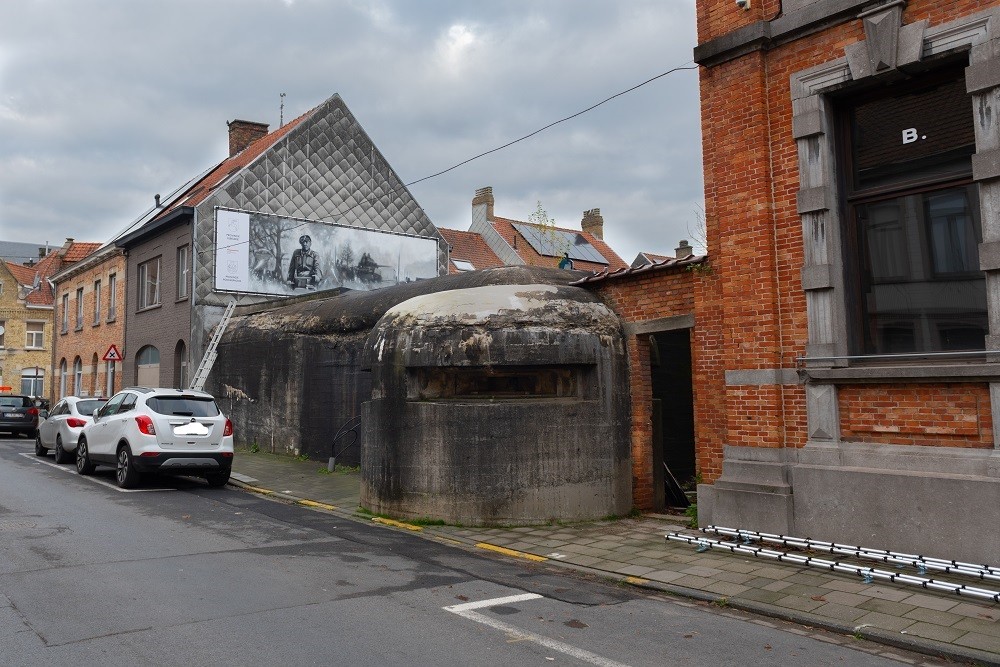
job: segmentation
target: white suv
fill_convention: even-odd
[[[76,449],[76,466],[79,474],[91,474],[97,464],[115,466],[118,485],[124,489],[138,485],[144,472],[158,472],[206,477],[209,486],[223,486],[229,480],[233,458],[233,423],[222,414],[212,396],[202,391],[159,388],[129,387],[116,394],[99,410],[95,411],[93,422],[86,425],[79,437]]]

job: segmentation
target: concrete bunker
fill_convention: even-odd
[[[364,404],[366,442],[361,455],[362,505],[374,512],[400,518],[427,518],[474,525],[592,519],[628,513],[632,505],[627,362],[619,318],[586,289],[546,284],[469,287],[414,297],[389,309],[368,336],[364,354],[372,370],[372,400]]]

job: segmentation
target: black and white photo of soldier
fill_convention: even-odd
[[[311,249],[312,241],[311,236],[303,233],[298,240],[300,248],[293,251],[289,265],[287,277],[287,282],[292,289],[302,289],[315,290],[323,276],[318,254]]]

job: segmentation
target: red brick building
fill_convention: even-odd
[[[695,383],[700,521],[979,561],[993,560],[1000,549],[1000,437],[1000,336],[1000,103],[1000,8],[994,0],[697,0],[706,208],[706,228],[711,271],[695,284]]]
[[[124,353],[126,266],[123,251],[113,245],[105,245],[52,277],[55,288],[55,322],[52,366],[55,374],[52,385],[54,402],[67,395],[86,396],[110,396],[122,387],[121,357]],[[109,354],[112,346],[119,355]]]

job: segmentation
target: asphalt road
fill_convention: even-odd
[[[202,481],[173,478],[151,481],[132,493],[115,489],[110,468],[91,478],[78,476],[73,468],[35,457],[29,439],[0,438],[0,665],[481,665],[887,665],[900,664],[841,643],[822,641],[794,626],[771,626],[729,618],[719,609],[682,603],[535,564],[521,564],[302,507],[275,502],[233,488],[209,489]]]

